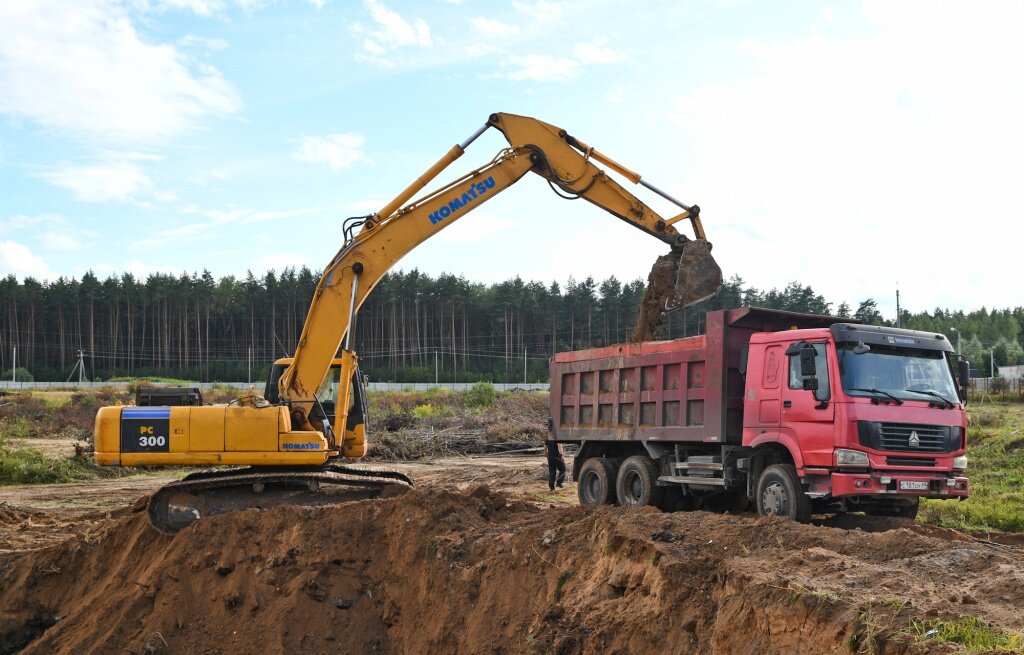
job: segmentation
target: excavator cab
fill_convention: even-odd
[[[365,377],[357,366],[352,374],[350,390],[347,396],[348,410],[343,431],[339,421],[337,407],[346,401],[341,388],[342,360],[335,358],[316,394],[317,402],[311,413],[311,420],[318,422],[325,420],[330,424],[333,435],[343,434],[346,442],[361,444],[365,442],[367,409],[367,399],[365,387]],[[279,381],[282,374],[292,362],[292,358],[281,358],[273,363],[264,390],[264,398],[272,404],[279,403]]]

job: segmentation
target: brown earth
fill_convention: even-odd
[[[900,519],[834,518],[812,526],[753,516],[578,508],[570,488],[548,495],[539,458],[454,459],[405,467],[418,480],[417,488],[390,498],[328,506],[245,511],[202,520],[171,538],[150,529],[143,513],[127,505],[54,508],[56,491],[11,494],[22,506],[0,505],[0,653],[622,653],[642,651],[681,653],[955,652],[956,646],[914,641],[911,622],[974,616],[1001,630],[1020,630],[1024,595],[1024,549]],[[116,499],[126,500],[135,481],[106,481]],[[149,477],[133,491],[163,483]],[[38,536],[34,541],[15,539],[25,532]],[[68,497],[89,497],[82,489]]]
[[[710,243],[703,240],[690,240],[672,249],[670,253],[657,258],[648,276],[648,283],[641,301],[636,323],[629,339],[631,343],[663,339],[667,312],[687,307],[714,296],[719,290],[723,282],[722,271],[712,256]]]
[[[637,320],[630,338],[630,343],[636,343],[663,339],[666,318],[665,300],[673,295],[680,254],[674,250],[668,254],[659,256],[652,267],[648,277],[648,282],[639,308]]]

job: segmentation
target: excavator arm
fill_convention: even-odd
[[[714,271],[699,284],[688,278],[688,289],[677,290],[676,306],[684,306],[713,295],[721,284],[721,273],[711,260],[696,206],[686,206],[645,181],[638,175],[553,125],[528,117],[500,113],[491,115],[487,123],[462,144],[456,145],[430,169],[377,213],[353,220],[346,230],[346,242],[326,267],[315,292],[292,363],[279,380],[279,396],[289,404],[293,426],[308,430],[322,430],[309,419],[315,405],[314,396],[343,343],[341,381],[350,379],[357,361],[353,348],[356,312],[382,277],[407,253],[458,219],[516,183],[530,170],[544,178],[562,196],[584,199],[681,251],[689,240],[674,225],[689,218],[696,236],[705,246],[694,251]],[[511,145],[486,165],[413,202],[406,203],[463,154],[468,146],[491,126],[499,130]],[[635,183],[640,183],[680,207],[679,215],[665,219],[614,180],[594,162],[600,162]],[[361,458],[367,447],[361,437],[344,441],[343,455]],[[341,397],[335,426],[344,426],[349,398]]]

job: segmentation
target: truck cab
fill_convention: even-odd
[[[750,459],[752,496],[767,494],[770,501],[786,502],[785,480],[756,484],[767,465],[790,462],[807,498],[818,508],[914,515],[919,497],[947,498],[967,496],[965,390],[956,380],[967,381],[949,341],[941,334],[838,322],[827,327],[752,334],[748,347],[744,404],[743,445],[758,453]]]

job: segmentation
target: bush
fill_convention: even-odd
[[[496,397],[496,392],[493,384],[489,382],[477,382],[466,393],[466,406],[485,408],[490,406],[494,401]]]
[[[20,448],[12,446],[5,438],[0,438],[0,484],[51,483],[69,482],[83,476],[81,472],[70,459],[53,460],[46,458],[42,451],[34,448]]]
[[[16,372],[16,382],[33,382],[35,377],[26,369],[22,367],[17,367]],[[12,380],[12,369],[8,369],[0,373],[0,380],[7,381]]]
[[[420,419],[424,419],[433,416],[434,412],[432,405],[428,403],[429,404],[425,404],[417,406],[413,409],[413,413],[416,418]]]

